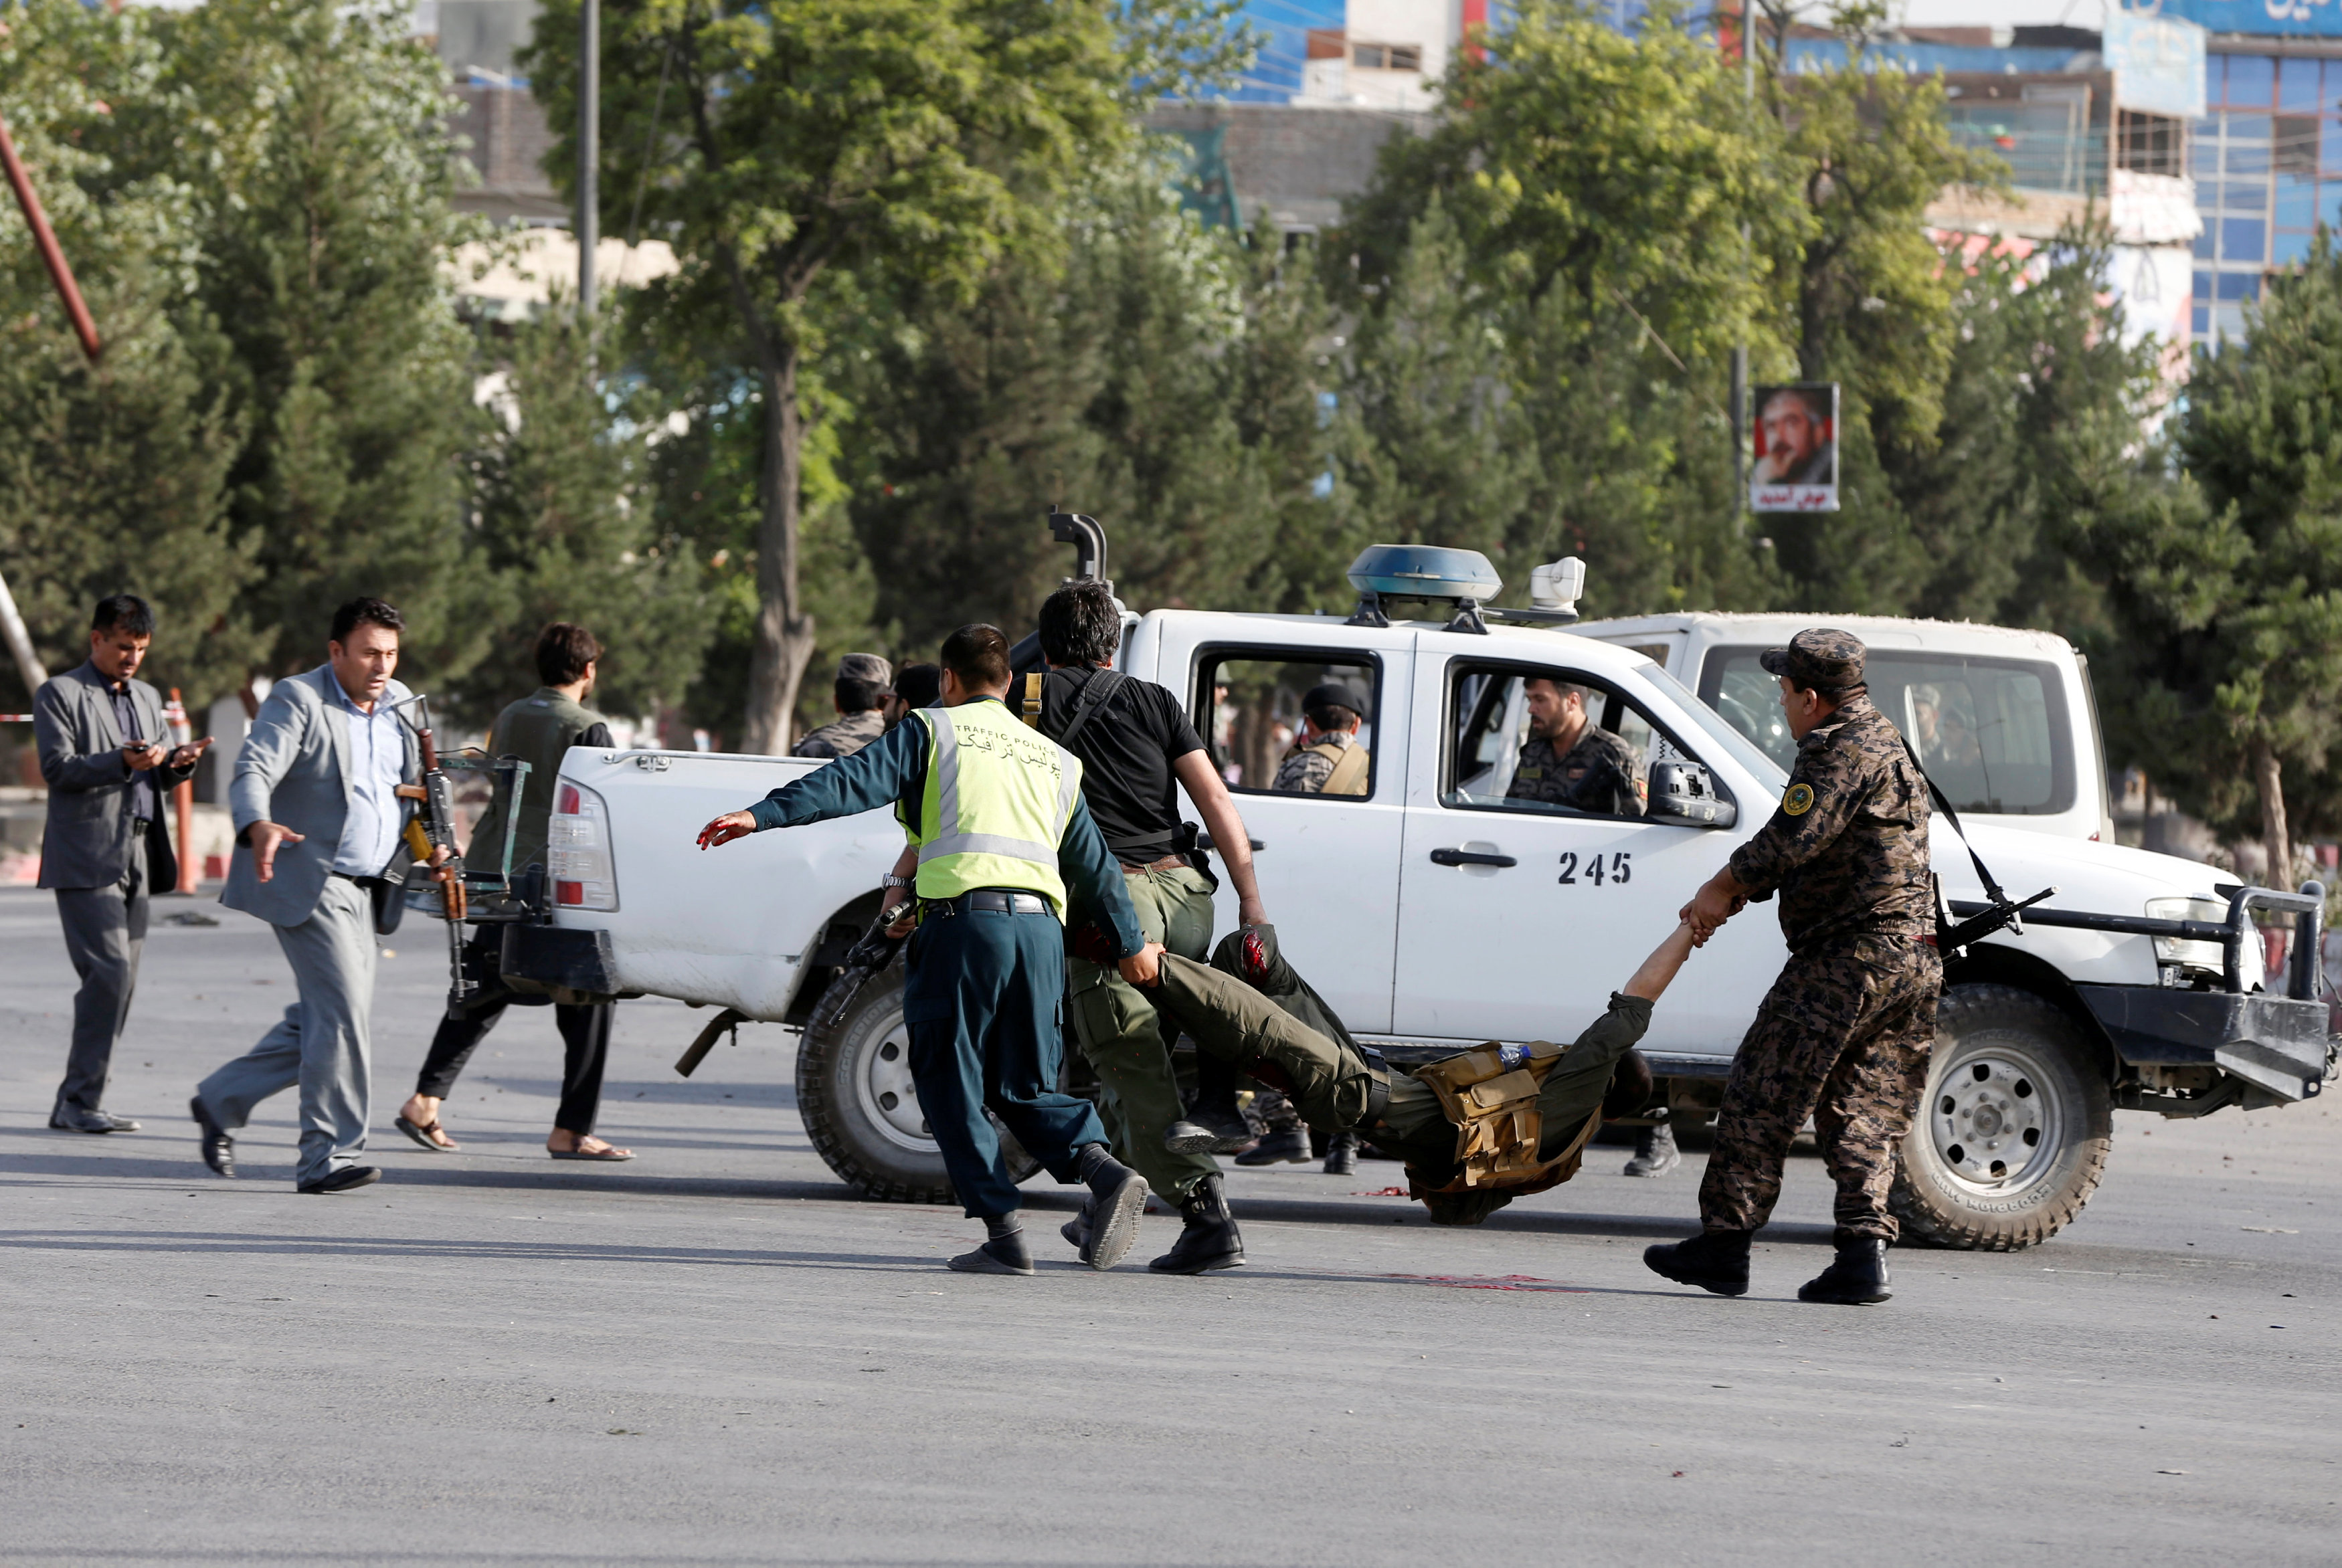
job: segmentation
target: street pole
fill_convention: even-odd
[[[575,233],[579,247],[578,309],[580,321],[590,333],[596,311],[596,256],[598,245],[599,0],[582,0],[579,62],[577,202]]]
[[[5,640],[19,671],[29,699],[49,677],[35,651],[4,576],[0,576],[0,640]]]
[[[1734,500],[1731,507],[1736,533],[1744,531],[1747,509],[1746,449],[1747,445],[1748,351],[1744,330],[1743,341],[1735,345],[1731,358],[1729,399],[1732,431]],[[1742,0],[1739,31],[1743,65],[1745,103],[1754,107],[1754,55],[1753,21],[1756,0]],[[1749,225],[1743,223],[1744,273],[1752,270]]]
[[[0,161],[35,240],[36,247],[87,359],[95,365],[103,350],[94,322],[4,120],[0,118]]]

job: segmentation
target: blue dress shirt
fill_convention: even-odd
[[[357,706],[335,677],[329,680],[329,694],[345,714],[349,734],[348,804],[344,828],[331,869],[335,873],[355,877],[377,877],[388,867],[396,850],[403,813],[395,792],[404,776],[405,744],[400,723],[387,700],[377,700],[371,714]]]

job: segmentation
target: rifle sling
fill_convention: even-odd
[[[1927,785],[1930,796],[1967,850],[1990,902],[1996,904],[2007,903],[2007,896],[1967,836],[1957,812],[1948,799],[1927,774],[1907,737],[1899,737],[1911,762]]]

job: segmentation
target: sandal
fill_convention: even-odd
[[[437,1154],[459,1152],[460,1146],[448,1137],[436,1119],[428,1124],[417,1124],[401,1114],[395,1118],[395,1126],[426,1151]]]
[[[547,1150],[549,1155],[552,1159],[606,1163],[631,1161],[635,1156],[632,1152],[606,1144],[602,1149],[591,1151],[577,1148],[563,1151]]]

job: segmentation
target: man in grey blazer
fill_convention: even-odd
[[[232,1133],[245,1124],[257,1103],[297,1083],[300,1091],[297,1189],[304,1193],[342,1193],[378,1181],[380,1170],[356,1162],[365,1146],[370,1107],[369,1021],[375,966],[377,902],[395,897],[411,858],[400,839],[411,807],[396,792],[419,775],[419,749],[412,725],[397,707],[409,694],[395,679],[403,617],[380,599],[361,597],[334,614],[325,664],[275,684],[236,758],[230,791],[235,847],[222,903],[271,923],[294,972],[298,997],[253,1049],[205,1078],[190,1104],[206,1164],[222,1177],[235,1175]]]
[[[138,1123],[102,1109],[112,1051],[126,1022],[148,921],[148,893],[176,887],[177,865],[160,808],[166,792],[191,775],[207,742],[165,751],[163,704],[154,686],[135,678],[156,629],[151,608],[135,594],[120,594],[100,600],[92,617],[89,661],[43,684],[35,696],[35,718],[40,769],[49,789],[38,886],[55,890],[68,954],[79,979],[67,1064],[49,1120],[51,1128],[91,1134],[138,1131]]]

